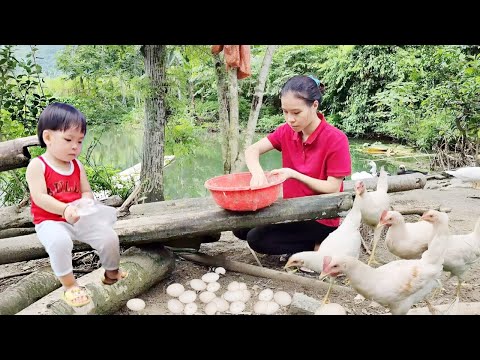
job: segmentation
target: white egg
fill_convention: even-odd
[[[226,271],[225,268],[221,267],[217,267],[215,270],[215,273],[222,275],[225,275]]]
[[[170,299],[167,304],[167,306],[170,312],[174,314],[178,314],[183,312],[184,308],[184,304],[182,303],[177,299]]]
[[[240,301],[245,302],[243,303],[249,302],[247,301],[251,298],[251,294],[249,290],[245,289],[240,291],[242,292],[242,297]]]
[[[166,290],[167,294],[173,297],[179,297],[185,290],[184,286],[182,284],[176,283],[172,283],[174,284],[169,285]]]
[[[258,296],[258,299],[264,301],[269,301],[273,299],[273,295],[274,295],[272,290],[267,288],[261,291]]]
[[[257,314],[266,314],[267,308],[267,301],[265,301],[259,300],[261,301],[257,301],[254,305],[254,312]]]
[[[211,302],[216,296],[213,292],[205,291],[201,293],[200,293],[199,297],[200,301],[206,304],[207,303]]]
[[[233,281],[228,284],[227,289],[230,291],[235,291],[239,290],[239,283],[237,281]]]
[[[205,306],[204,310],[206,315],[215,315],[218,309],[218,307],[216,303],[212,301],[205,305]]]
[[[207,291],[214,292],[218,291],[220,288],[221,287],[219,283],[217,282],[212,282],[207,284]]]
[[[222,312],[224,312],[228,310],[230,305],[229,304],[225,299],[219,297],[215,297],[211,302],[215,303],[217,306],[217,311]]]
[[[230,308],[229,309],[231,313],[236,314],[240,313],[245,309],[245,305],[243,302],[237,301],[235,301],[230,304]]]
[[[241,301],[241,300],[243,297],[243,291],[239,290],[235,291],[227,291],[223,294],[223,298],[229,302]]]
[[[247,287],[246,283],[242,282],[239,282],[238,285],[238,290],[246,290],[247,288]]]
[[[203,281],[199,279],[193,279],[190,281],[190,285],[194,290],[199,291],[201,291],[205,289],[206,289],[207,286],[204,281]]]
[[[267,304],[266,310],[266,314],[269,315],[273,314],[279,310],[280,306],[276,302],[272,301],[268,301]]]
[[[274,294],[274,301],[280,305],[281,306],[287,306],[291,304],[292,298],[287,292],[283,291],[279,291]]]
[[[206,283],[210,283],[215,282],[219,279],[219,275],[216,273],[208,272],[210,273],[207,273],[202,276],[202,280]]]
[[[146,305],[144,301],[142,299],[136,298],[132,298],[134,299],[130,299],[126,304],[126,305],[130,310],[135,311],[140,311],[144,309]]]
[[[334,303],[327,303],[329,304],[324,304],[317,309],[314,314],[317,315],[346,315],[346,310],[340,304]]]
[[[184,314],[187,315],[194,315],[197,310],[197,304],[193,302],[185,305],[184,310]]]
[[[197,296],[195,292],[191,290],[186,290],[179,296],[179,300],[183,303],[185,304],[194,302],[196,300]]]

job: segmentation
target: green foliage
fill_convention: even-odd
[[[194,127],[194,120],[188,113],[183,115],[179,114],[172,116],[166,126],[165,135],[165,141],[164,150],[165,154],[172,154],[178,156],[193,152],[196,146],[200,145],[198,134],[199,130]]]
[[[384,91],[378,93],[373,100],[377,108],[389,121],[383,128],[385,132],[398,139],[403,139],[423,149],[430,150],[441,141],[454,144],[462,137],[470,138],[471,143],[475,143],[478,138],[477,130],[480,126],[478,94],[480,93],[480,60],[479,55],[467,55],[462,46],[418,46],[404,49],[398,53],[397,66],[402,74],[399,79],[385,87]]]
[[[277,128],[280,125],[284,123],[284,116],[280,114],[275,115],[265,116],[264,116],[258,120],[257,127],[257,131],[265,133],[271,132]]]
[[[18,204],[24,197],[28,192],[28,186],[26,182],[25,175],[26,168],[22,168],[3,172],[0,172],[0,206],[6,206]]]
[[[30,135],[35,134],[37,119],[44,107],[55,99],[45,93],[42,85],[43,81],[41,76],[42,68],[36,61],[36,52],[39,50],[35,47],[31,47],[31,51],[22,59],[17,59],[14,54],[15,50],[15,46],[9,45],[2,45],[0,48],[0,130],[1,138],[8,139],[18,135]]]

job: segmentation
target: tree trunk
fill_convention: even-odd
[[[34,227],[33,226],[30,206],[24,206],[12,205],[14,206],[2,207],[0,209],[0,231],[6,229],[10,229]],[[115,195],[101,201],[100,202],[108,206],[114,206],[112,207],[120,206],[123,202],[119,196]]]
[[[153,216],[147,216],[117,221],[114,228],[120,239],[120,245],[125,247],[157,242],[164,243],[173,239],[196,236],[201,236],[224,231],[253,227],[260,225],[279,223],[284,222],[337,217],[339,213],[349,210],[353,203],[351,193],[340,193],[289,199],[280,199],[269,207],[256,212],[233,212],[225,210],[216,205],[206,208],[199,208],[196,204],[196,199],[190,199],[191,203],[190,211],[179,211]],[[0,264],[9,263],[46,257],[47,253],[35,234],[12,238],[0,239]],[[90,245],[74,241],[74,252],[90,250]]]
[[[31,156],[27,148],[30,146],[39,145],[39,141],[37,136],[26,137],[7,141],[3,142],[0,142],[0,171],[5,171],[23,167],[27,166],[31,157]]]
[[[0,315],[11,315],[15,314],[61,286],[61,283],[51,270],[50,266],[44,267],[28,275],[16,283],[11,285],[6,289],[0,293]]]
[[[31,213],[30,206],[18,207],[16,204],[11,206],[5,207],[0,208],[0,230],[12,228],[16,228],[33,226]]]
[[[149,216],[154,215],[169,214],[182,211],[186,213],[200,211],[213,208],[219,209],[211,197],[181,199],[145,204],[134,205],[130,207],[130,214],[135,215],[144,215]],[[0,208],[0,230],[7,229],[33,227],[30,212],[30,207],[22,207],[19,211],[18,206],[8,206],[10,207]],[[426,176],[420,173],[413,174],[388,176],[388,192],[397,192],[423,188],[426,183]],[[369,190],[376,190],[377,179],[364,179],[365,186]],[[344,192],[354,192],[354,181],[349,180],[344,182]]]
[[[165,108],[166,87],[165,82],[166,52],[166,45],[144,45],[143,50],[146,74],[150,80],[150,90],[145,100],[145,121],[143,151],[140,179],[143,188],[142,192],[146,198],[146,202],[160,201],[164,200],[163,187],[163,176],[164,146],[166,115]]]
[[[25,228],[12,228],[1,230],[0,231],[0,239],[14,237],[26,235],[30,234],[35,233],[35,228],[33,227],[27,227]]]
[[[131,246],[157,242],[164,242],[185,237],[199,236],[231,230],[284,222],[337,217],[351,208],[353,201],[351,193],[354,185],[354,181],[345,181],[344,186],[345,193],[318,195],[288,199],[279,199],[270,206],[255,212],[234,212],[224,210],[207,198],[181,199],[150,204],[142,209],[142,205],[136,205],[135,213],[144,215],[140,217],[117,221],[113,229],[118,233],[121,246]],[[9,263],[46,257],[46,252],[35,234],[0,240],[0,264]],[[390,176],[388,180],[388,192],[404,191],[423,188],[426,183],[426,176],[420,173]],[[89,245],[74,241],[74,252],[90,250]],[[377,179],[365,179],[365,184],[368,190],[376,189]]]
[[[238,152],[233,168],[233,172],[240,172],[245,163],[244,150],[252,144],[259,115],[263,101],[263,96],[268,75],[273,56],[274,53],[278,46],[276,45],[269,45],[266,50],[261,68],[255,89],[255,93],[252,102],[246,131],[243,146]]]
[[[104,285],[101,281],[105,269],[98,269],[89,274],[79,278],[78,283],[88,289],[92,297],[92,302],[82,307],[70,307],[62,298],[62,287],[56,290],[19,312],[18,315],[65,315],[76,314],[80,315],[93,314],[112,314],[121,309],[129,299],[134,298],[141,294],[171,274],[175,266],[175,260],[173,254],[165,249],[158,250],[157,246],[150,249],[129,248],[121,257],[120,267],[128,272],[128,277],[112,285]]]
[[[233,165],[238,153],[239,143],[239,110],[238,91],[237,68],[232,68],[227,71],[228,77],[229,109],[229,128],[228,135],[229,151],[230,155],[229,159],[225,159],[224,168],[225,173],[231,173],[233,169]]]
[[[213,56],[214,60],[216,77],[217,81],[217,95],[219,106],[219,126],[221,139],[222,151],[222,157],[224,164],[224,173],[229,173],[225,170],[228,167],[226,163],[230,157],[228,136],[229,122],[228,100],[228,96],[226,76],[225,66],[219,54],[214,54]]]

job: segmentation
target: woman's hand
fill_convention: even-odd
[[[271,171],[271,174],[274,175],[279,175],[285,178],[285,180],[292,178],[296,179],[298,172],[290,168],[281,168],[279,169],[275,169]]]
[[[81,217],[77,214],[77,210],[76,207],[68,204],[64,211],[63,217],[65,218],[67,222],[71,224],[75,224],[80,218]]]
[[[268,181],[263,171],[262,172],[256,173],[252,173],[252,177],[250,181],[250,185],[251,189],[252,189],[264,186],[268,184]]]

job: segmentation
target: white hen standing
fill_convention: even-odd
[[[480,189],[480,167],[464,167],[456,170],[449,170],[445,171],[445,172],[454,177],[459,179],[464,182],[471,183],[472,187],[477,188],[475,189]]]
[[[376,191],[368,192],[363,181],[357,181],[355,184],[355,189],[356,195],[355,202],[358,199],[363,222],[374,229],[374,236],[372,249],[368,264],[369,265],[373,262],[378,263],[374,256],[376,247],[381,235],[382,229],[376,227],[380,221],[380,218],[383,211],[389,210],[390,204],[390,199],[387,193],[388,189],[388,183],[387,174],[382,166],[380,173],[380,175],[378,179]]]
[[[480,259],[480,217],[476,223],[472,233],[461,235],[451,235],[448,241],[444,256],[445,260],[443,266],[444,271],[450,272],[450,277],[456,276],[458,280],[456,295],[457,299],[459,299],[463,274],[470,268],[472,264]]]
[[[358,293],[367,298],[388,307],[394,315],[406,314],[411,307],[416,303],[423,300],[438,284],[438,279],[442,276],[443,266],[443,257],[447,236],[435,236],[428,250],[424,252],[421,259],[413,260],[401,260],[393,261],[377,268],[373,268],[350,256],[332,257],[325,257],[322,275],[337,276],[343,273],[349,278],[352,286]],[[440,212],[436,221],[441,222],[440,227],[445,228],[445,219]],[[448,231],[448,217],[446,226]]]
[[[359,229],[361,221],[361,214],[359,206],[359,201],[355,200],[351,209],[345,218],[337,229],[329,234],[326,239],[322,241],[321,245],[317,251],[306,251],[293,254],[286,263],[285,268],[294,267],[306,267],[320,273],[322,272],[324,259],[325,256],[330,256],[347,255],[355,258],[359,258],[362,239]],[[331,280],[329,288],[323,302],[326,303],[333,283]]]
[[[391,253],[403,259],[419,259],[423,252],[427,250],[429,244],[433,238],[434,234],[434,226],[429,222],[425,221],[421,221],[410,223],[406,223],[402,214],[396,211],[384,211],[381,216],[379,224],[376,226],[380,228],[387,225],[388,229],[385,239],[386,245]]]

